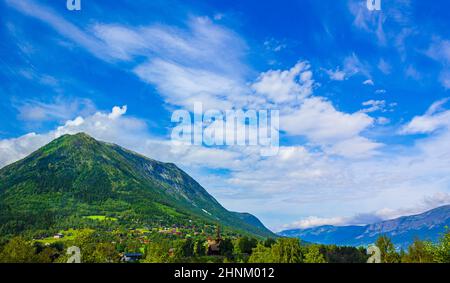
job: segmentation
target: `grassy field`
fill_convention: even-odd
[[[93,220],[102,221],[117,221],[118,219],[113,217],[109,217],[100,215],[94,215],[90,216],[85,216],[84,218]]]
[[[89,229],[78,230],[70,229],[69,230],[65,230],[58,232],[60,233],[64,236],[61,238],[54,238],[53,236],[42,239],[36,240],[36,242],[39,242],[45,244],[52,244],[58,242],[64,242],[71,241],[75,240],[75,239],[80,232],[84,232],[88,231],[93,232],[93,230]]]

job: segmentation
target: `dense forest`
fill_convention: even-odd
[[[0,251],[0,262],[29,263],[64,263],[68,261],[71,255],[66,249],[75,246],[80,249],[80,261],[84,263],[116,263],[123,262],[150,263],[287,263],[366,263],[369,257],[365,247],[348,247],[332,245],[320,245],[303,242],[295,238],[257,238],[228,234],[213,240],[218,242],[218,249],[212,253],[210,243],[214,236],[214,230],[218,227],[212,227],[206,232],[189,234],[186,227],[175,227],[167,229],[123,229],[119,228],[109,231],[86,229],[62,231],[51,237],[46,237],[45,232],[39,240],[28,235],[16,236],[3,241]],[[450,231],[446,231],[437,243],[433,243],[417,239],[407,250],[397,250],[391,241],[386,235],[378,238],[375,244],[381,251],[381,262],[386,263],[450,263]],[[133,261],[124,260],[128,254],[135,256]]]

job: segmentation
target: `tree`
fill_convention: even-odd
[[[441,237],[438,243],[432,249],[431,247],[428,249],[432,250],[433,256],[433,261],[439,263],[450,263],[450,231],[447,227],[447,231]]]
[[[248,260],[249,263],[275,263],[273,260],[271,252],[271,248],[264,245],[260,243],[258,243],[256,248],[254,248],[251,255]]]
[[[120,257],[113,244],[109,243],[100,243],[98,244],[97,244],[94,251],[92,255],[92,261],[96,263],[117,263],[120,261]]]
[[[264,242],[264,246],[267,247],[271,248],[273,244],[274,245],[276,242],[276,240],[272,238],[267,238]]]
[[[230,239],[222,239],[219,247],[220,255],[225,256],[228,258],[230,258],[232,257],[234,248],[233,243]]]
[[[56,261],[60,256],[64,248],[60,246],[61,243],[58,244],[54,243],[50,245],[45,245],[40,242],[35,242],[33,245],[35,252],[36,253],[34,262],[39,263],[52,263]]]
[[[193,253],[194,251],[194,256],[205,256],[206,252],[206,242],[202,240],[196,240],[194,244]]]
[[[304,263],[326,263],[325,257],[324,256],[320,251],[320,247],[317,245],[312,245],[308,247],[307,250],[306,254],[304,256]]]
[[[247,237],[248,236],[243,236],[245,237],[238,238],[236,241],[235,248],[235,252],[239,254],[251,254],[253,249],[257,246],[258,242],[256,239]]]
[[[342,246],[330,245],[321,245],[320,248],[321,253],[325,255],[326,262],[331,263],[366,263],[368,258],[366,253],[366,249],[362,247],[357,248],[355,247]]]
[[[178,240],[174,241],[173,248],[172,252],[175,257],[179,259],[184,258],[191,257],[194,255],[195,243],[191,238],[187,238],[189,239]]]
[[[165,239],[162,240],[158,242],[152,242],[148,244],[147,249],[147,253],[146,257],[144,261],[147,263],[169,263],[174,261],[176,255],[174,254],[175,248],[174,250],[172,241]]]
[[[95,251],[98,239],[100,238],[95,235],[95,234],[93,230],[85,229],[79,231],[74,241],[74,246],[76,246],[80,248],[81,252],[81,262],[86,263],[95,263],[94,251]],[[69,257],[67,254],[63,254],[65,255],[60,259],[66,261]]]
[[[418,240],[420,239],[415,239],[413,243],[408,247],[408,253],[403,256],[402,258],[402,262],[409,263],[429,263],[433,262],[433,254],[429,248],[431,244],[431,243]]]
[[[293,238],[281,238],[277,240],[277,243],[272,246],[271,251],[274,262],[279,263],[302,263],[302,257],[300,243],[299,239]]]
[[[381,261],[384,263],[399,263],[400,261],[400,257],[398,253],[396,252],[395,247],[391,240],[388,236],[384,235],[381,235],[377,240],[375,244],[380,250],[381,252]]]
[[[15,237],[10,240],[4,247],[0,255],[0,262],[7,263],[31,263],[35,261],[35,248],[31,244],[21,237]]]
[[[302,257],[301,248],[299,240],[294,238],[279,238],[275,244],[273,244],[271,248],[267,247],[260,243],[257,246],[253,251],[249,259],[249,263],[302,263]]]

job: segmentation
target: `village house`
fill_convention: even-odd
[[[60,239],[64,237],[65,236],[61,233],[58,233],[54,235],[53,238],[56,239]]]
[[[222,241],[222,239],[220,233],[220,227],[218,224],[216,232],[216,237],[217,238],[213,239],[210,237],[208,237],[207,241],[208,247],[207,254],[210,255],[219,255],[220,253],[220,245]]]
[[[121,255],[121,261],[123,262],[127,262],[129,263],[139,261],[144,256],[140,253],[124,253],[122,254]]]

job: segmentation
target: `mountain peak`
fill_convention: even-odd
[[[78,132],[80,133],[72,134],[67,134],[63,135],[53,141],[65,140],[76,141],[95,141],[97,140],[84,132]]]
[[[61,136],[53,141],[47,145],[42,148],[45,149],[60,148],[69,149],[77,149],[89,147],[95,147],[100,145],[101,143],[89,135],[83,132],[73,134],[66,134]]]
[[[71,134],[67,135],[75,138],[82,138],[95,139],[93,138],[89,135],[84,132],[80,132],[75,134],[69,135]]]
[[[199,184],[186,173],[174,165],[152,160],[116,145],[98,141],[85,133],[78,133],[73,135],[63,135],[25,158],[0,170],[0,208],[5,207],[11,208],[7,215],[0,220],[0,229],[4,223],[15,223],[17,216],[23,213],[20,207],[28,207],[27,215],[33,212],[33,217],[28,217],[41,225],[33,228],[46,229],[53,225],[58,226],[58,220],[68,216],[74,218],[84,215],[112,215],[117,218],[130,223],[128,219],[133,219],[143,225],[163,225],[171,225],[192,220],[210,224],[217,221],[233,230],[261,236],[274,236],[254,216],[237,214],[226,210]]]

